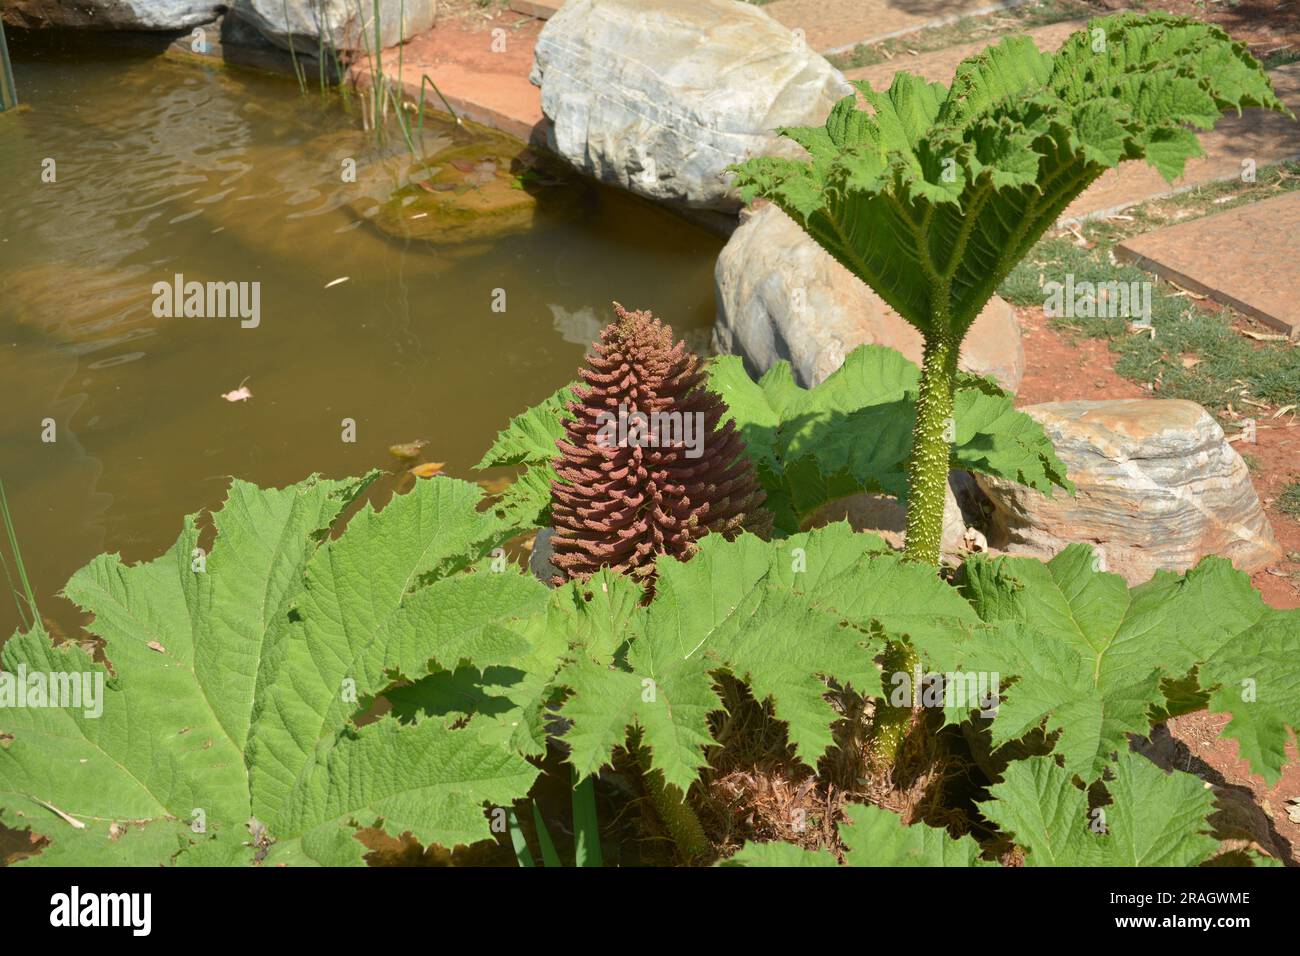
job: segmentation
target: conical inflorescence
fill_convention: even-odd
[[[718,425],[727,409],[722,399],[704,386],[705,374],[696,356],[649,312],[627,311],[615,302],[617,321],[603,329],[568,407],[572,414],[556,465],[560,480],[552,483],[553,563],[560,573],[557,580],[584,579],[604,566],[647,582],[659,554],[688,557],[696,540],[709,532],[733,536],[746,529],[765,534],[772,517],[761,507],[764,497],[742,439],[731,421]]]

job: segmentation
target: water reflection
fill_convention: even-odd
[[[69,574],[103,549],[119,550],[128,561],[151,557],[172,544],[184,514],[219,504],[227,475],[283,486],[315,471],[338,477],[386,464],[388,445],[421,437],[450,474],[465,478],[506,418],[572,379],[589,337],[610,313],[609,301],[656,310],[684,332],[707,329],[713,318],[712,267],[721,241],[645,203],[603,191],[552,218],[542,206],[528,231],[454,246],[389,236],[370,222],[408,167],[398,146],[377,147],[336,104],[301,96],[292,80],[140,55],[56,51],[42,44],[13,44],[18,83],[32,109],[0,122],[0,377],[6,398],[0,413],[0,467],[41,609],[69,628],[77,617],[51,598]],[[260,283],[260,324],[247,330],[228,318],[155,318],[151,286],[179,273],[191,281]],[[435,123],[425,134],[429,150],[452,144],[463,133]],[[7,595],[0,595],[0,635],[18,623]],[[235,404],[220,398],[245,379],[255,397]],[[356,442],[341,440],[344,418],[356,421]],[[44,159],[54,160],[55,182],[41,182]],[[496,290],[505,290],[506,312],[491,310]],[[356,161],[356,183],[341,176],[348,159]],[[57,440],[41,441],[45,421],[53,421]]]

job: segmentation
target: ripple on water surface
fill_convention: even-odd
[[[699,345],[713,319],[712,268],[722,241],[638,200],[558,178],[510,146],[430,120],[424,136],[429,167],[412,169],[400,143],[380,147],[336,101],[301,95],[293,80],[93,46],[70,50],[11,36],[18,92],[31,109],[0,122],[0,375],[7,399],[0,411],[0,470],[38,595],[66,621],[51,597],[71,572],[101,550],[120,551],[127,560],[152,557],[174,541],[184,514],[219,504],[227,475],[280,486],[316,472],[337,476],[386,465],[388,445],[427,438],[427,456],[464,478],[508,417],[571,379],[592,334],[610,313],[610,300],[653,309]],[[179,274],[187,281],[258,284],[260,319],[254,329],[233,318],[157,317],[152,287]],[[496,225],[464,231],[429,226],[452,196],[511,212]],[[516,185],[539,199],[522,218],[504,187]],[[17,624],[12,607],[0,600],[0,634]],[[220,398],[245,382],[253,397],[238,403]],[[344,418],[356,421],[356,443],[341,441]],[[40,441],[45,419],[55,421],[57,442]],[[41,182],[45,159],[54,160],[56,182]]]

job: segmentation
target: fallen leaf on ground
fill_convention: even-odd
[[[1286,341],[1286,336],[1279,334],[1260,333],[1247,329],[1242,329],[1242,334],[1254,340],[1261,341]]]
[[[1197,300],[1203,300],[1207,298],[1207,295],[1195,292],[1185,288],[1172,280],[1165,280],[1172,286],[1179,291],[1173,295],[1184,295]]]

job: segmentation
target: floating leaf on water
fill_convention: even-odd
[[[413,441],[391,445],[389,449],[390,454],[400,459],[412,460],[418,458],[423,448],[427,446],[427,440],[422,439],[418,439]]]
[[[439,474],[445,466],[445,462],[425,462],[410,468],[408,472],[418,478],[431,478]]]

